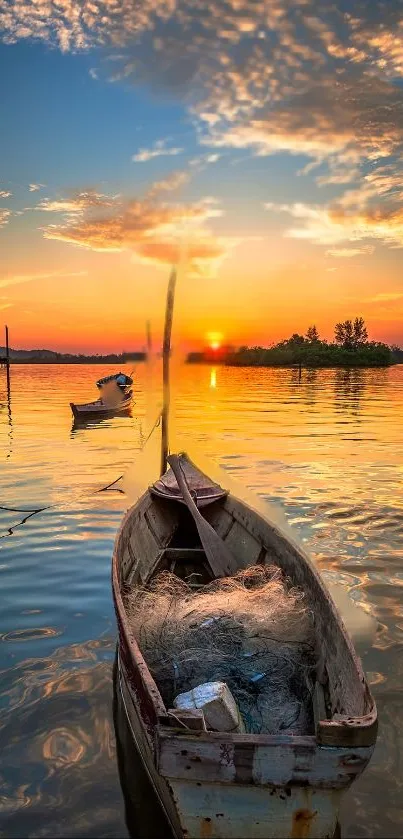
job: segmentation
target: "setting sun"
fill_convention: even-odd
[[[217,351],[221,347],[223,336],[220,332],[209,332],[207,335],[207,339],[209,343],[210,350]]]

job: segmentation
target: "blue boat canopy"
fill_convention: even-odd
[[[119,386],[123,388],[131,386],[133,383],[133,379],[125,374],[121,372],[107,376],[98,380],[95,385],[100,389],[105,385],[110,382],[115,381]]]

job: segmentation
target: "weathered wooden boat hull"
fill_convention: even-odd
[[[269,522],[232,496],[223,497],[203,509],[203,514],[230,549],[239,569],[257,563],[277,563],[294,583],[305,590],[311,602],[319,648],[322,652],[314,696],[315,732],[305,736],[214,733],[175,728],[130,629],[124,606],[125,586],[147,582],[166,556],[170,560],[180,549],[169,547],[186,519],[183,505],[147,492],[126,515],[116,540],[112,570],[114,598],[119,630],[119,682],[122,701],[133,738],[174,833],[178,839],[206,837],[268,839],[272,837],[333,837],[336,828],[341,794],[364,769],[371,757],[376,737],[377,722],[376,709],[361,667],[335,607],[319,576],[307,557]]]
[[[119,661],[119,713],[124,714],[135,749],[145,768],[157,800],[139,803],[137,793],[137,769],[129,756],[121,770],[124,774],[127,794],[136,814],[136,823],[139,819],[139,806],[143,814],[141,823],[146,825],[155,814],[156,807],[164,812],[166,820],[166,832],[157,834],[166,837],[194,837],[200,839],[215,837],[266,839],[285,839],[289,837],[320,839],[336,837],[341,793],[340,789],[315,787],[299,778],[297,785],[284,782],[284,775],[275,785],[272,781],[258,786],[254,783],[224,783],[206,778],[211,762],[211,757],[207,759],[204,770],[200,772],[204,780],[164,777],[158,773],[150,747],[144,740],[143,724],[138,703],[131,693],[122,666]],[[278,767],[287,755],[277,745],[273,745],[273,755],[262,755],[269,772],[274,762]],[[180,738],[175,747],[188,751],[190,765],[198,762],[200,755],[185,748],[190,744]],[[312,754],[312,745],[300,742],[300,765],[306,762],[306,751]],[[289,768],[290,760],[298,766],[295,744],[292,757],[288,755],[284,765]],[[227,743],[225,739],[218,745],[222,756],[226,759]],[[335,761],[343,759],[339,753]],[[362,764],[357,774],[362,771]]]
[[[133,731],[129,724],[123,699],[123,692],[120,686],[121,682],[119,675],[119,656],[117,648],[113,670],[113,717],[116,745],[116,752],[119,777],[124,800],[126,824],[130,836],[146,839],[174,839],[174,833],[170,830],[163,805],[159,802],[154,783],[150,780],[145,763],[140,753],[133,735]]]
[[[109,417],[118,414],[126,413],[130,412],[133,402],[132,395],[127,399],[126,399],[114,406],[110,406],[103,404],[101,404],[99,400],[91,403],[81,404],[70,403],[71,410],[75,419],[86,419],[100,417]]]

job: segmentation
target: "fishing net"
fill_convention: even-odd
[[[247,731],[251,733],[277,733],[283,731],[306,734],[313,726],[310,694],[311,674],[315,663],[312,618],[302,591],[289,586],[278,567],[256,566],[239,572],[233,577],[219,579],[194,591],[189,583],[166,571],[157,575],[149,585],[133,589],[127,597],[127,610],[135,637],[167,707],[171,707],[176,696],[206,682],[221,681],[227,684],[236,701]]]

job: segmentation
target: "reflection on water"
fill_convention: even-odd
[[[358,417],[360,412],[362,399],[365,395],[366,379],[366,371],[359,369],[336,370],[334,390],[336,410],[340,413],[344,414],[348,411]]]
[[[110,563],[114,536],[128,500],[118,492],[95,493],[133,465],[138,490],[152,478],[158,465],[158,441],[155,433],[141,454],[160,397],[146,390],[147,368],[139,364],[135,373],[135,406],[132,417],[116,417],[71,432],[70,398],[85,402],[91,383],[105,371],[85,366],[14,366],[11,385],[13,446],[10,458],[10,409],[5,382],[0,371],[0,503],[20,509],[55,505],[16,528],[20,514],[0,511],[0,570],[3,599],[0,638],[1,775],[0,836],[126,836],[125,811],[116,759],[112,714],[112,670],[116,636],[110,584]],[[362,607],[368,618],[357,641],[379,707],[380,729],[374,759],[346,798],[342,814],[342,836],[403,836],[401,809],[402,666],[403,446],[403,369],[345,371],[304,371],[282,370],[212,368],[193,365],[182,370],[175,384],[174,426],[178,444],[196,458],[200,454],[225,473],[221,481],[258,494],[260,508],[284,520],[311,553],[329,583]],[[140,839],[147,836],[146,827],[131,812],[131,832]],[[147,792],[141,793],[147,813],[154,809]],[[140,769],[135,769],[136,784],[143,790]]]
[[[3,703],[0,739],[3,766],[5,770],[0,808],[2,835],[10,837],[33,836],[63,836],[67,837],[98,836],[127,836],[119,786],[116,780],[116,759],[111,706],[112,682],[113,638],[103,642],[94,642],[62,648],[47,659],[29,659],[12,668],[7,677],[3,670],[1,677]]]
[[[8,439],[8,450],[6,454],[6,459],[9,459],[12,455],[13,433],[12,411],[11,398],[11,376],[9,375],[0,368],[0,412],[7,412],[7,419],[9,428],[7,433]]]
[[[95,428],[109,423],[111,419],[115,419],[117,417],[110,417],[100,416],[98,417],[94,416],[89,419],[81,418],[74,418],[71,429],[71,435],[72,439],[80,430]],[[119,419],[128,421],[132,421],[132,412],[128,412],[125,414],[121,414]]]

